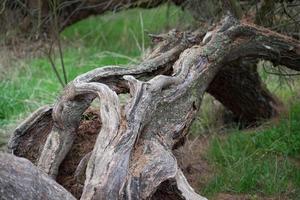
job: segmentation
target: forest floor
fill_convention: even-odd
[[[240,130],[238,124],[227,123],[231,120],[220,114],[225,110],[218,102],[208,95],[204,98],[201,111],[190,130],[190,137],[184,146],[174,152],[178,159],[180,165],[191,184],[201,195],[206,196],[210,199],[250,200],[263,199],[267,200],[276,199],[300,199],[300,103],[299,96],[300,82],[298,77],[279,77],[269,74],[265,68],[270,69],[270,63],[261,62],[261,77],[267,85],[270,91],[277,95],[285,105],[285,110],[279,118],[263,123],[257,127]],[[107,65],[121,65],[138,62],[152,45],[146,33],[160,33],[173,28],[184,29],[193,23],[191,17],[178,8],[164,6],[149,10],[134,9],[124,12],[89,18],[73,25],[62,32],[61,36],[63,44],[64,64],[66,68],[68,80],[72,80],[76,76],[95,68]],[[53,72],[49,61],[45,53],[49,47],[49,43],[38,42],[34,44],[25,44],[5,46],[0,50],[0,146],[4,146],[10,134],[17,124],[37,108],[46,104],[53,104],[62,88]],[[92,141],[98,133],[99,127],[97,114],[92,110],[92,117],[85,118],[81,124],[81,130],[89,128],[87,132],[81,132],[77,135],[83,141],[85,137]],[[71,173],[72,169],[65,169],[66,173],[61,175],[59,181],[68,180],[68,186],[75,194],[80,189],[80,185],[75,185],[67,172]],[[57,53],[53,61],[61,73],[59,57]],[[75,146],[76,150],[82,154],[87,150]],[[63,162],[74,162],[67,159]]]

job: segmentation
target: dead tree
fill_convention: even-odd
[[[83,183],[83,189],[78,198],[85,199],[206,199],[196,193],[191,187],[179,167],[172,151],[183,143],[192,122],[200,108],[202,98],[205,92],[209,92],[235,113],[245,119],[252,121],[261,118],[270,118],[277,114],[281,105],[261,83],[255,68],[241,65],[243,59],[263,59],[300,71],[300,45],[299,41],[253,25],[240,22],[231,17],[227,17],[211,31],[205,34],[199,31],[187,33],[173,31],[166,35],[157,36],[160,42],[150,55],[143,62],[136,66],[127,67],[111,66],[99,68],[79,76],[69,83],[53,107],[44,107],[35,112],[16,129],[9,143],[9,148],[15,155],[27,158],[37,165],[39,169],[55,179],[60,172],[62,162],[71,151],[83,113],[95,98],[100,98],[100,107],[101,129],[95,141],[91,142],[93,150],[81,156],[81,161],[76,163],[77,167],[74,175],[78,181]],[[125,105],[120,105],[118,94],[130,93],[130,98]],[[23,176],[17,171],[5,171],[15,176]],[[0,190],[9,200],[9,194]],[[9,187],[15,187],[13,183]]]

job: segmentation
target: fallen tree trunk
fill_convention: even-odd
[[[60,167],[73,145],[83,112],[87,109],[95,98],[100,98],[100,115],[102,126],[91,152],[84,155],[76,170],[76,179],[80,182],[84,182],[81,199],[206,199],[194,192],[188,183],[179,167],[172,151],[183,143],[192,122],[200,108],[202,98],[206,90],[210,92],[235,113],[251,120],[262,118],[269,118],[277,114],[280,103],[262,85],[257,73],[249,74],[251,70],[236,64],[234,68],[228,67],[240,60],[263,58],[299,71],[300,64],[300,46],[298,41],[252,25],[241,23],[230,17],[226,17],[223,21],[204,37],[203,43],[199,40],[203,34],[199,32],[189,33],[171,32],[166,37],[158,36],[164,39],[144,62],[134,68],[110,67],[96,69],[80,76],[68,84],[62,95],[52,108],[44,108],[38,111],[22,124],[18,128],[10,142],[9,147],[16,155],[28,157],[29,152],[21,149],[33,145],[31,135],[37,133],[47,137],[46,142],[41,138],[36,144],[35,152],[38,156],[32,157],[31,161],[37,164],[40,169],[55,179],[59,173]],[[125,106],[121,105],[117,94],[130,93],[130,98]],[[248,79],[245,85],[233,76],[229,77],[231,73],[239,74],[241,79]],[[252,103],[259,106],[252,106],[255,112],[244,107]],[[51,111],[53,116],[48,118]]]
[[[48,176],[42,172],[28,160],[23,158],[19,158],[15,156],[7,154],[0,153],[0,160],[1,158],[0,167],[0,193],[1,199],[5,200],[20,199],[36,199],[59,200],[63,199],[68,200],[76,200],[69,192],[56,182]]]

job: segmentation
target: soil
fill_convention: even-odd
[[[101,123],[98,111],[91,110],[86,111],[82,120],[79,127],[77,135],[74,142],[73,146],[68,154],[62,163],[59,169],[59,173],[57,177],[57,182],[63,186],[69,191],[79,200],[82,193],[83,186],[82,183],[77,182],[74,176],[75,171],[79,163],[84,156],[88,153],[92,151],[97,137],[100,131],[101,127]]]
[[[185,142],[184,145],[177,149],[173,151],[173,152],[177,159],[178,164],[181,169],[186,177],[189,183],[196,191],[200,189],[209,181],[213,174],[213,170],[210,167],[205,157],[205,153],[207,150],[209,143],[209,137],[204,137],[199,138],[199,137],[189,140],[188,138]],[[154,194],[150,200],[176,200],[182,199],[179,192],[175,186],[171,183],[165,180],[160,186]],[[165,191],[172,191],[172,194],[171,194]],[[174,194],[178,192],[178,195]]]
[[[213,170],[209,164],[205,156],[209,144],[210,136],[204,136],[200,138],[199,137],[192,139],[187,140],[183,146],[177,150],[173,151],[176,157],[179,165],[190,184],[193,188],[197,188],[199,190],[204,187],[213,175]]]

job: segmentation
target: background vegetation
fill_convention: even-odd
[[[287,77],[288,81],[281,77],[272,76],[261,69],[261,75],[271,91],[275,92],[285,104],[286,110],[279,119],[266,123],[259,127],[245,130],[238,130],[238,124],[226,126],[222,123],[218,123],[219,113],[212,99],[208,97],[204,102],[202,113],[191,128],[191,134],[193,138],[209,138],[209,145],[204,157],[213,170],[213,174],[204,188],[197,188],[201,194],[215,197],[220,193],[241,194],[253,199],[269,198],[300,199],[300,103],[298,99],[299,80],[297,76],[293,78]],[[77,23],[64,30],[61,34],[63,46],[64,61],[68,80],[72,80],[76,76],[95,68],[107,65],[120,65],[137,62],[152,45],[146,33],[159,33],[172,28],[184,29],[193,23],[192,17],[179,8],[165,5],[155,9],[145,10],[135,9],[114,14],[110,13],[102,16],[92,17]],[[52,104],[62,88],[52,70],[51,65],[46,55],[40,49],[38,55],[34,52],[26,52],[27,56],[21,58],[17,56],[8,54],[4,48],[1,52],[0,69],[1,73],[0,90],[1,95],[0,104],[0,145],[5,144],[10,132],[15,125],[32,111],[45,104]],[[59,66],[60,62],[56,51],[56,58],[54,62]]]

